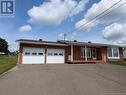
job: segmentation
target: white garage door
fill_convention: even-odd
[[[45,54],[45,49],[43,48],[32,48],[27,47],[23,48],[23,57],[22,64],[44,64],[45,62],[45,57],[44,52]]]
[[[64,60],[64,49],[47,49],[47,64],[60,64],[61,62],[61,64],[65,63]]]

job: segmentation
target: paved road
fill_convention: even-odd
[[[4,75],[5,76],[0,77],[0,95],[126,95],[126,68],[125,66],[121,66],[106,64],[108,65],[98,64],[93,64],[79,65],[75,65],[69,64],[63,65],[59,64],[61,65],[19,65],[17,69],[18,70],[16,70]]]

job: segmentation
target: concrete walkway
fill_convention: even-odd
[[[100,64],[96,64],[76,65],[68,64],[60,65],[62,64],[58,65],[59,64],[55,65],[19,65],[17,69],[9,73],[4,75],[5,76],[0,77],[0,95],[126,95],[126,67],[124,66],[113,65],[107,64],[106,65]]]

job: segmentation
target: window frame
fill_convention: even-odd
[[[92,48],[88,47],[87,48],[83,47],[81,47],[81,58],[86,58],[86,55],[88,59],[92,58]],[[89,51],[89,57],[88,54],[88,49]],[[85,49],[86,49],[86,50],[85,51]]]
[[[25,57],[26,56],[30,56],[32,54],[29,52],[24,52]]]
[[[90,58],[88,59],[92,58],[91,50],[93,50],[91,48],[87,48],[86,52],[87,50],[86,54],[87,52],[87,58]],[[89,50],[89,54],[88,56],[88,52]]]
[[[85,58],[85,48],[83,47],[81,47],[81,58]]]
[[[58,53],[59,56],[63,56],[63,53]]]
[[[37,56],[37,52],[32,52],[31,55],[33,56]]]
[[[44,53],[40,52],[37,54],[40,56],[44,56]]]
[[[53,53],[52,52],[48,52],[48,56],[53,56]]]
[[[58,56],[58,53],[54,52],[53,56],[54,54],[54,56]]]
[[[108,59],[119,59],[120,57],[119,52],[119,48],[118,48],[114,47],[110,47],[107,49],[107,53]],[[116,48],[117,49],[118,55],[116,58],[114,55],[114,49]],[[111,48],[112,57],[109,56],[109,52],[108,49],[110,49]]]

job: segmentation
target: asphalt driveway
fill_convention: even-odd
[[[0,77],[0,95],[126,95],[126,67],[124,66],[112,65],[108,64],[106,65],[100,64],[96,64],[76,65],[68,64],[60,65],[62,64],[58,65],[19,65],[16,70],[13,71]]]

